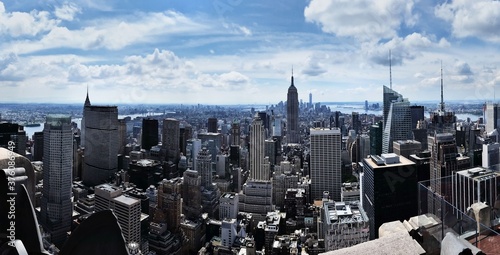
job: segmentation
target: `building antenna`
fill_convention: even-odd
[[[392,91],[392,59],[391,50],[389,50],[389,60],[390,76],[390,88]]]
[[[441,62],[441,73],[440,71],[441,75],[441,102],[440,107],[442,112],[444,112],[445,108],[443,96],[443,74],[442,63],[442,59]]]

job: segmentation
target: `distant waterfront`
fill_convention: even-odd
[[[365,111],[364,104],[360,103],[338,104],[340,103],[325,103],[325,105],[330,108],[332,112],[339,111],[344,114],[352,114],[352,112],[357,112],[360,114],[371,114],[380,116],[383,114],[382,110],[371,110]],[[476,115],[468,113],[458,113],[456,115],[458,120],[465,120],[469,117],[471,121],[477,121],[479,117],[482,117],[482,115]],[[37,132],[43,131],[44,125],[42,122],[41,125],[36,127],[23,127],[28,137],[31,138],[34,133]],[[163,113],[149,113],[147,114],[129,114],[119,115],[118,118],[130,117],[133,119],[137,117],[144,117],[152,115],[160,115]],[[253,107],[257,111],[263,111],[266,109],[266,105],[249,105],[246,107],[242,106],[243,109],[248,110]],[[81,127],[81,118],[75,118],[71,120],[76,123],[77,123],[78,127]],[[425,111],[425,116],[429,118],[429,113]]]
[[[26,127],[25,125],[24,129],[26,132],[26,134],[30,139],[34,133],[37,132],[43,131],[44,125],[42,122],[40,126],[32,127]],[[127,117],[131,117],[131,119],[135,119],[137,117],[144,117],[148,116],[152,114],[162,114],[160,113],[151,113],[148,115],[144,114],[140,114],[122,115],[118,115],[118,117],[119,119]],[[80,129],[81,125],[81,118],[74,118],[73,117],[72,122],[75,122]]]

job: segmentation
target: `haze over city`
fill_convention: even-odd
[[[439,100],[440,68],[441,60],[443,67],[445,100],[487,101],[495,98],[494,87],[500,80],[500,72],[497,68],[500,19],[495,19],[500,7],[499,1],[464,1],[396,0],[377,2],[359,0],[351,1],[222,1],[100,1],[90,0],[75,2],[53,1],[8,1],[0,2],[0,46],[0,87],[2,91],[2,102],[18,102],[81,103],[88,88],[94,103],[105,104],[143,103],[268,104],[286,100],[285,95],[293,68],[299,99],[306,100],[311,91],[315,102],[382,101],[382,85],[389,85],[389,49],[392,53],[392,84],[394,89],[414,101]]]

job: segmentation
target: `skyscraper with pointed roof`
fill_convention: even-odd
[[[392,145],[394,141],[411,139],[412,135],[410,102],[400,94],[384,85],[383,89],[384,93],[383,95],[384,101],[384,126],[382,142],[382,153],[389,153],[393,151]]]
[[[292,71],[291,84],[288,89],[287,98],[287,133],[286,135],[288,143],[299,143],[299,127],[298,123],[299,113],[299,105],[297,88],[294,85],[293,69]]]
[[[82,114],[82,118],[80,128],[80,136],[81,146],[84,147],[85,145],[85,117],[87,108],[91,106],[90,99],[89,101],[88,85],[87,87],[87,91]]]

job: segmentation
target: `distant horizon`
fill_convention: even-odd
[[[107,106],[118,106],[122,105],[126,106],[133,105],[141,105],[164,106],[176,106],[180,105],[191,106],[201,105],[212,106],[247,106],[254,105],[265,106],[276,105],[280,102],[272,103],[249,103],[227,104],[200,103],[122,103],[118,104],[106,103],[93,103],[91,100],[91,105]],[[0,105],[5,104],[24,104],[37,105],[66,105],[83,106],[84,102],[80,103],[70,103],[48,102],[4,102],[0,101]],[[500,99],[496,100],[468,100],[464,102],[464,100],[444,100],[445,104],[447,103],[460,104],[474,104],[487,103],[495,101],[500,102]],[[313,101],[313,104],[317,103],[330,105],[333,104],[365,104],[365,101],[333,101],[317,102]],[[422,103],[427,104],[439,104],[441,100],[434,100],[414,101],[410,100],[410,104],[413,105]],[[368,101],[369,106],[376,103],[383,104],[383,101]],[[302,100],[305,105],[309,101]],[[285,104],[286,100],[283,101]]]

